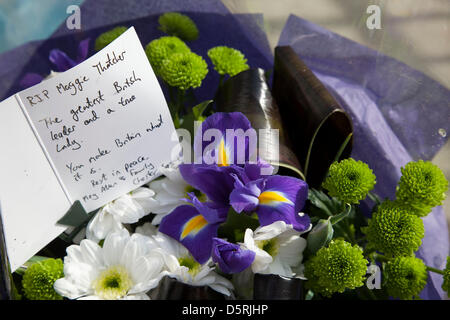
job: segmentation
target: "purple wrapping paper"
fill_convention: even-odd
[[[382,198],[394,198],[395,188],[401,174],[400,168],[410,161],[421,159],[430,160],[448,140],[438,134],[438,129],[443,128],[448,132],[450,128],[450,91],[420,72],[392,58],[347,39],[291,14],[279,39],[279,45],[290,45],[303,61],[328,88],[352,118],[354,126],[354,142],[352,156],[369,164],[378,178],[375,190]],[[445,267],[445,260],[449,252],[448,231],[446,220],[442,207],[437,207],[423,220],[426,230],[422,245],[417,254],[427,265],[441,269]],[[446,296],[442,289],[442,276],[429,272],[430,277],[427,285],[420,296],[425,299],[439,299]]]
[[[200,26],[200,38],[196,41],[189,43],[193,51],[206,57],[206,51],[216,45],[228,45],[244,51],[250,62],[251,67],[267,69],[272,66],[273,56],[266,36],[260,27],[263,16],[257,15],[231,15],[220,0],[130,0],[125,3],[119,0],[86,0],[81,7],[81,24],[82,30],[68,30],[64,22],[48,40],[30,42],[0,55],[0,101],[23,89],[17,84],[26,72],[33,72],[45,75],[50,72],[51,66],[48,60],[48,54],[51,49],[58,48],[66,52],[71,56],[75,55],[77,43],[87,37],[92,38],[90,56],[94,53],[92,49],[95,37],[117,25],[131,26],[131,20],[144,46],[150,41],[163,35],[161,31],[157,30],[157,19],[144,19],[152,14],[155,18],[162,13],[170,11],[185,12]],[[219,78],[213,71],[210,61],[206,58],[210,71],[205,82],[209,84],[196,91],[196,95],[199,101],[209,99],[213,96],[218,84]],[[135,20],[141,20],[140,27],[136,25]]]
[[[393,59],[355,43],[299,18],[291,16],[284,28],[279,45],[291,45],[316,75],[330,90],[348,113],[352,116],[355,131],[353,156],[370,164],[378,178],[376,192],[385,197],[393,197],[395,186],[400,176],[400,167],[413,159],[430,159],[442,146],[446,140],[437,134],[437,128],[450,129],[448,120],[450,95],[449,91],[419,72]],[[207,50],[216,45],[227,45],[243,51],[247,57],[252,68],[271,69],[273,64],[273,55],[264,32],[260,28],[261,15],[231,15],[219,0],[158,0],[148,1],[130,0],[125,3],[120,0],[86,0],[81,8],[82,20],[82,31],[68,30],[63,23],[48,40],[31,42],[0,55],[0,101],[23,89],[17,84],[27,71],[47,75],[52,67],[48,59],[50,49],[59,48],[74,57],[79,41],[91,37],[91,45],[89,56],[93,54],[93,41],[101,33],[117,25],[134,25],[143,45],[164,34],[157,29],[157,16],[163,12],[172,11],[185,12],[198,24],[201,38],[189,44],[193,51],[204,56],[210,70],[203,87],[194,92],[199,101],[212,98],[218,84],[218,78],[205,54]],[[449,250],[447,226],[442,208],[436,208],[425,220],[426,235],[418,254],[430,266],[442,268]],[[421,296],[426,299],[438,299],[444,295],[441,289],[442,277],[431,273],[430,281]],[[433,107],[433,113],[425,113],[428,107]]]

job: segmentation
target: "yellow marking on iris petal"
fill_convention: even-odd
[[[276,205],[277,202],[282,202],[286,203],[293,204],[290,200],[285,197],[280,193],[275,191],[263,191],[258,198],[259,200],[259,204],[262,205]]]
[[[184,228],[183,226],[183,231],[180,237],[180,240],[182,240],[187,236],[192,233],[196,233],[200,231],[203,227],[207,225],[208,223],[205,218],[201,215],[196,215],[198,216],[195,216],[185,223]]]
[[[218,166],[228,166],[227,155],[224,140],[223,138],[220,142],[218,150]]]

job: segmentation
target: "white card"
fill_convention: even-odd
[[[0,104],[0,111],[10,110],[17,118],[13,124],[7,117],[0,117],[0,127],[20,124],[21,128],[13,129],[28,132],[25,140],[12,143],[0,138],[0,146],[5,157],[13,157],[20,148],[26,157],[37,157],[41,164],[32,166],[37,177],[21,176],[19,180],[24,186],[20,192],[22,201],[30,202],[30,206],[19,204],[20,200],[7,189],[17,184],[10,172],[25,171],[30,168],[29,159],[17,162],[0,160],[0,167],[9,164],[8,170],[0,168],[9,178],[1,181],[0,195],[8,252],[13,270],[60,233],[63,229],[56,224],[74,201],[79,200],[86,211],[90,212],[159,176],[158,167],[172,161],[178,146],[175,130],[163,93],[148,61],[134,28],[130,28],[104,49],[77,66],[15,95],[16,103],[10,99]],[[36,179],[51,180],[51,187],[29,201],[26,185],[44,183]],[[33,210],[43,203],[58,203],[57,208],[47,206],[51,212]],[[29,224],[31,215],[40,219],[38,224],[23,228],[23,224]],[[28,251],[28,246],[39,238],[43,239],[37,248]],[[20,142],[32,148],[33,154],[21,149]],[[24,118],[16,113],[22,107]],[[8,130],[0,130],[0,135],[7,134]],[[16,224],[10,225],[13,220],[17,220]],[[28,245],[20,245],[21,240]],[[29,132],[34,133],[33,140]],[[38,187],[33,192],[40,192]],[[47,165],[43,160],[46,156]]]

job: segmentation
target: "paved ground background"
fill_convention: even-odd
[[[334,32],[391,56],[423,72],[450,89],[450,0],[313,0],[221,0],[234,13],[264,13],[264,28],[268,36],[272,48],[276,46],[280,34],[289,14],[294,14],[326,28]],[[371,4],[379,5],[381,9],[381,23],[382,29],[370,33],[365,24],[367,16],[366,9]],[[450,139],[433,160],[444,172],[450,182]],[[450,226],[450,196],[448,191],[447,198],[444,204],[444,209]]]

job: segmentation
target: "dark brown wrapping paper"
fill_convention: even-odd
[[[242,112],[250,121],[254,129],[278,129],[278,136],[269,131],[264,135],[259,135],[258,148],[259,155],[265,160],[275,166],[279,166],[278,174],[294,176],[303,179],[303,175],[302,170],[296,156],[290,148],[288,139],[284,131],[284,127],[281,121],[278,106],[272,96],[262,69],[249,69],[227,80],[218,90],[214,100],[216,104],[216,111],[221,112]],[[278,145],[275,141],[279,138]],[[277,154],[279,150],[279,157]]]
[[[275,49],[275,58],[273,84],[273,95],[279,106],[280,113],[284,128],[292,143],[292,149],[298,158],[310,187],[319,187],[330,165],[334,160],[339,150],[353,130],[351,119],[339,105],[335,99],[320,81],[289,46],[282,46]],[[352,136],[339,158],[346,158],[350,156],[352,148],[353,138]],[[311,154],[307,160],[309,149]],[[314,139],[311,149],[311,141]]]
[[[303,286],[304,280],[297,278],[289,278],[273,274],[255,274],[254,281],[254,289],[253,298],[256,300],[303,300]]]
[[[225,296],[207,286],[194,286],[183,283],[175,279],[166,276],[162,279],[157,287],[150,292],[149,296],[154,300],[225,300]]]

